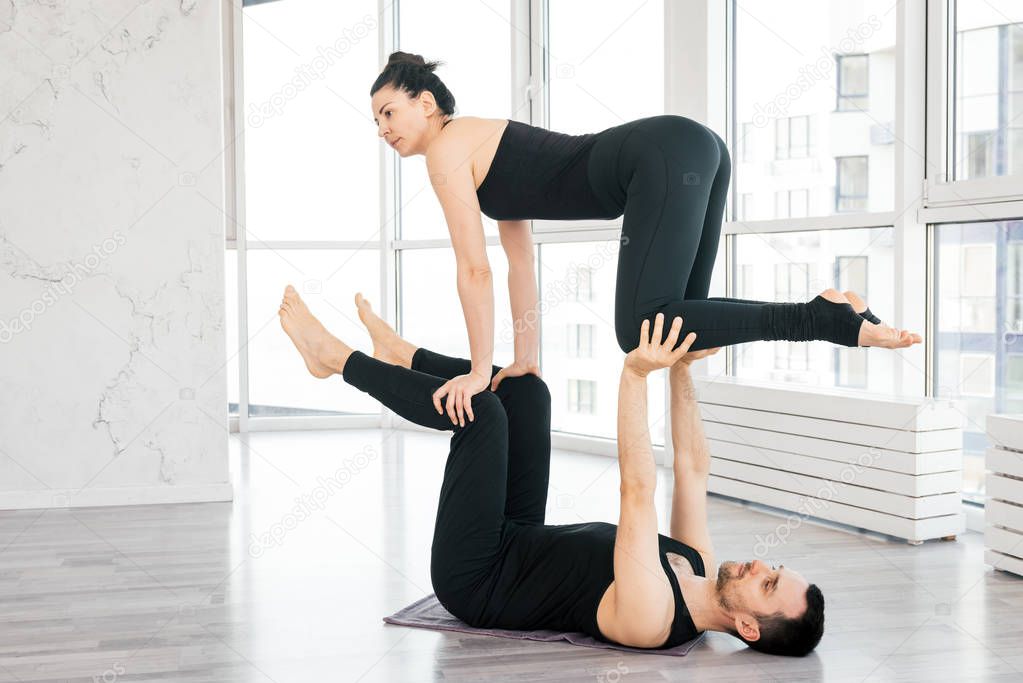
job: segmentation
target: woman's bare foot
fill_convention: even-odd
[[[285,290],[279,314],[282,327],[296,346],[312,375],[318,378],[325,378],[343,371],[345,363],[353,350],[328,332],[320,322],[311,313],[294,288],[289,284]]]
[[[848,301],[853,307],[855,311],[859,314],[863,313],[869,306],[854,292],[850,291],[846,291],[842,293]]]
[[[874,324],[864,319],[859,329],[858,346],[865,347],[873,346],[892,349],[908,347],[916,343],[920,343],[922,339],[920,335],[904,330],[893,328],[883,324]],[[848,303],[859,313],[866,309],[866,305],[857,310],[857,305],[846,295],[830,287],[819,294],[824,298],[835,303]],[[863,305],[862,299],[853,294],[854,299]]]
[[[360,293],[355,294],[355,303],[357,307],[359,318],[366,327],[371,337],[374,348],[373,357],[384,362],[410,368],[412,360],[416,347],[399,336],[396,331],[374,312],[369,301]]]

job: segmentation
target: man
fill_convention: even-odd
[[[473,396],[463,425],[452,412],[447,415],[433,396],[449,378],[465,373],[471,361],[444,356],[402,340],[357,294],[358,313],[373,339],[373,357],[354,350],[326,331],[289,284],[279,311],[281,323],[315,377],[326,378],[336,374],[412,422],[435,429],[453,431],[436,517],[430,575],[439,601],[455,616],[476,627],[578,631],[628,646],[655,649],[673,647],[707,630],[727,631],[763,652],[802,656],[815,647],[823,631],[823,596],[795,571],[754,561],[716,565],[707,527],[706,497],[709,457],[689,372],[689,364],[718,350],[687,351],[695,339],[693,332],[674,350],[683,321],[677,317],[664,344],[651,341],[648,321],[643,321],[639,346],[625,357],[619,390],[618,445],[621,480],[620,524],[595,523],[544,525],[550,458],[550,394],[543,380],[532,374],[494,379],[492,389]],[[656,467],[647,429],[646,376],[658,368],[670,368],[672,433],[675,449],[671,536],[658,535],[654,498]],[[652,340],[663,339],[663,315],[656,317]]]

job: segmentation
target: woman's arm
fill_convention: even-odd
[[[501,243],[506,253],[509,265],[508,282],[513,321],[514,343],[514,362],[524,365],[537,365],[539,361],[539,316],[535,266],[535,255],[529,221],[498,221]]]
[[[441,204],[448,227],[456,259],[457,288],[469,337],[471,373],[449,380],[435,395],[435,404],[439,405],[439,398],[448,395],[447,411],[453,422],[464,425],[464,414],[468,412],[470,420],[474,419],[469,402],[472,396],[488,386],[492,375],[494,321],[494,307],[492,275],[486,252],[486,243],[470,164],[471,152],[466,142],[453,135],[434,141],[427,152],[426,161],[431,184]]]
[[[472,369],[490,379],[493,355],[494,308],[492,274],[486,252],[486,243],[468,155],[462,151],[463,144],[453,137],[443,141],[437,140],[430,148],[426,160],[432,186],[441,204],[448,227],[456,259],[457,284],[469,337]]]

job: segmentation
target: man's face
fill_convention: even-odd
[[[730,613],[769,614],[780,612],[789,617],[796,618],[803,614],[806,608],[805,593],[810,584],[802,575],[781,565],[777,568],[767,565],[759,560],[753,560],[745,563],[724,560],[719,566],[716,588],[719,605]]]

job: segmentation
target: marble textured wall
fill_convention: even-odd
[[[224,310],[224,153],[221,5],[210,0],[0,0],[0,127],[0,508],[101,505],[230,499],[228,479]]]

